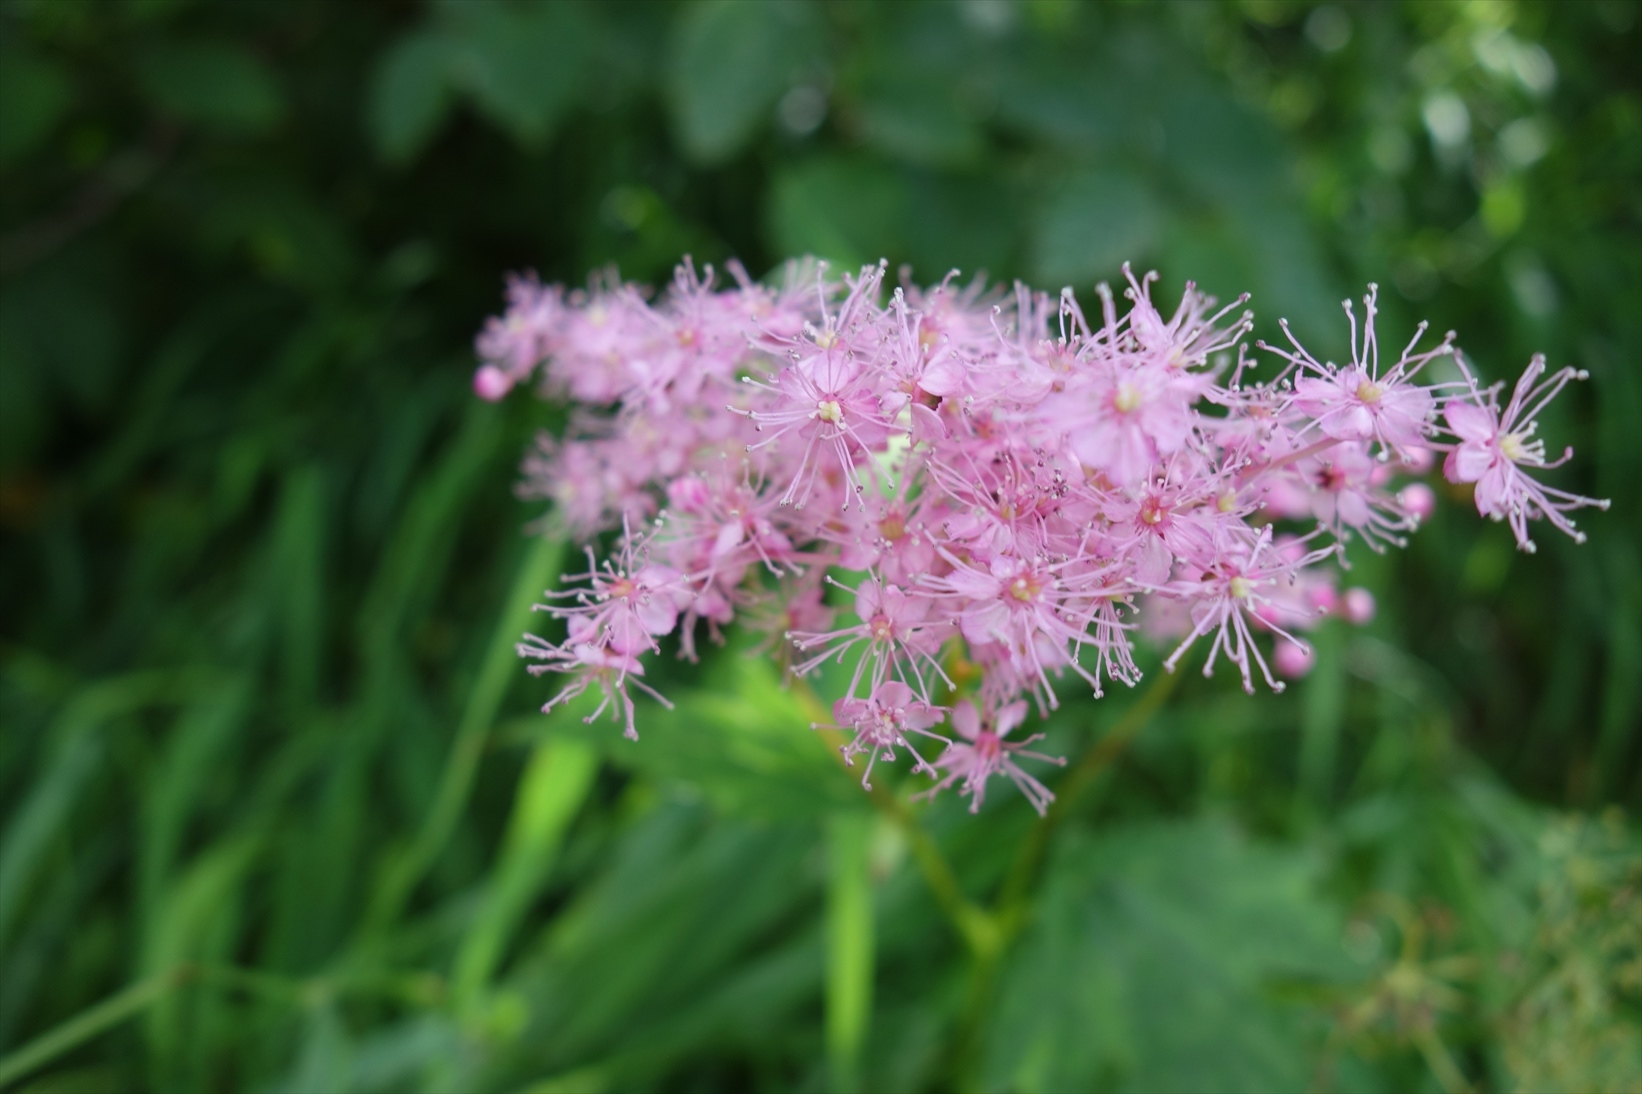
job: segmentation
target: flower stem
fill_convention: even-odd
[[[973,953],[979,954],[996,945],[997,925],[987,912],[964,895],[954,872],[936,842],[918,822],[907,803],[879,784],[867,792],[872,805],[901,831],[926,883],[940,908],[960,937]],[[795,675],[791,681],[792,689],[814,721],[822,722],[831,715],[810,682]],[[837,731],[824,728],[818,731],[835,757],[841,757],[842,735]]]

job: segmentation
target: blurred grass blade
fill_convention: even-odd
[[[5,1087],[99,1034],[133,1017],[163,997],[184,981],[183,970],[177,969],[142,980],[54,1028],[0,1060],[0,1088]]]
[[[167,701],[196,688],[199,676],[190,672],[160,671],[128,674],[99,682],[86,687],[63,711],[51,733],[58,750],[49,770],[38,780],[26,801],[7,819],[4,838],[0,843],[0,938],[4,938],[12,920],[20,908],[36,865],[67,820],[79,795],[96,768],[102,745],[94,731],[106,722],[153,703]]]
[[[875,818],[871,813],[840,813],[829,819],[827,834],[828,857],[825,1007],[826,1040],[833,1090],[847,1093],[861,1088],[860,1054],[871,1015],[874,966],[874,930],[870,868],[870,851]]]
[[[1324,627],[1311,636],[1316,662],[1301,691],[1301,733],[1299,757],[1299,797],[1304,806],[1320,809],[1326,807],[1332,797],[1340,736],[1345,716],[1346,683],[1342,649],[1336,629]]]
[[[390,860],[364,923],[367,933],[396,919],[414,889],[450,837],[468,795],[488,734],[518,663],[515,647],[542,590],[556,583],[564,552],[562,539],[540,539],[528,549],[509,593],[478,677],[468,697],[436,798],[412,844],[399,856]]]
[[[521,779],[504,848],[476,922],[464,937],[456,961],[454,980],[459,1011],[474,1004],[489,982],[522,915],[547,879],[566,829],[585,801],[597,769],[597,753],[588,743],[556,736],[538,745]]]

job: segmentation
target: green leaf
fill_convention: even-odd
[[[71,96],[71,82],[66,68],[52,61],[6,51],[0,58],[0,160],[16,160],[28,154],[51,133],[68,107]]]
[[[1155,253],[1164,215],[1146,183],[1121,167],[1077,174],[1065,179],[1045,203],[1033,229],[1031,267],[1046,288],[1069,284],[1080,287],[1115,276],[1124,261],[1140,262]]]
[[[767,819],[820,817],[839,809],[865,808],[866,802],[857,781],[810,727],[812,716],[782,685],[770,661],[733,652],[721,658],[699,688],[669,694],[673,710],[639,699],[639,742],[628,741],[608,718],[586,725],[576,716],[593,707],[597,697],[589,694],[550,721],[549,732],[570,734],[596,744],[612,763],[643,772],[692,796],[702,796],[723,813]]]
[[[947,166],[974,163],[984,154],[986,145],[980,129],[961,111],[952,87],[912,74],[892,74],[878,77],[866,88],[860,108],[861,134],[867,142],[888,157],[923,166]]]
[[[165,41],[150,46],[137,56],[136,63],[140,86],[157,107],[180,120],[232,136],[255,136],[266,132],[279,122],[286,108],[276,78],[254,54],[236,42],[197,40],[191,42]]]
[[[865,158],[828,157],[786,167],[777,173],[769,206],[769,230],[780,252],[792,255],[813,255],[834,261],[848,269],[905,250],[901,235],[913,197],[904,175]]]
[[[478,916],[461,943],[453,977],[458,1007],[466,1008],[474,1005],[502,958],[519,921],[548,878],[566,829],[586,800],[597,769],[597,753],[581,741],[553,736],[537,747],[520,781],[504,849],[492,876]]]
[[[524,963],[511,982],[530,999],[531,1027],[520,1040],[535,1076],[586,1066],[612,1052],[611,1062],[625,1070],[665,1064],[691,1048],[754,1041],[781,1030],[799,1001],[817,999],[822,962],[816,907],[821,903],[813,865],[819,846],[817,826],[738,822],[716,818],[700,807],[663,805],[634,820],[607,853],[608,865],[579,889],[574,903],[550,926],[536,957]],[[657,1085],[635,1081],[615,1089]]]
[[[1304,850],[1253,845],[1223,820],[1140,825],[1100,837],[1069,838],[1052,869],[1033,921],[1005,978],[988,1043],[988,1085],[1023,1090],[1090,1090],[1194,1091],[1307,1089],[1319,1038],[1302,1005],[1284,999],[1296,983],[1341,980],[1356,974],[1342,947],[1343,920],[1317,893],[1318,869]]]
[[[875,819],[868,813],[843,813],[829,819],[827,830],[828,862],[827,909],[826,1037],[834,1090],[847,1091],[858,1088],[861,1050],[871,1021],[874,968],[874,936],[871,853]]]
[[[446,35],[420,31],[403,37],[386,51],[378,61],[369,88],[366,109],[366,126],[380,156],[393,163],[410,161],[425,148],[447,119],[452,105],[451,76],[457,52],[456,44]]]
[[[670,76],[672,109],[678,136],[687,154],[708,164],[729,159],[750,139],[797,74],[815,34],[815,12],[804,0],[767,0],[755,3],[738,0],[712,0],[688,6],[676,31]]]
[[[575,97],[582,82],[583,67],[591,51],[590,30],[575,7],[561,3],[544,3],[515,7],[492,4],[477,8],[458,24],[455,73],[482,113],[527,147],[541,147]]]

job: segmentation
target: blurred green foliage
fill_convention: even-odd
[[[622,1090],[627,1089],[1642,1090],[1638,829],[1617,810],[1642,798],[1642,107],[1634,1],[1188,4],[745,2],[675,4],[9,0],[0,6],[0,654],[0,1086],[34,1090]],[[736,647],[667,674],[676,712],[649,711],[642,743],[533,710],[543,697],[511,656],[531,598],[558,574],[561,545],[530,540],[509,486],[518,452],[555,410],[470,399],[468,343],[510,268],[577,283],[604,265],[655,283],[683,253],[760,270],[806,250],[848,263],[887,257],[934,281],[951,266],[1086,290],[1127,258],[1226,296],[1249,289],[1268,335],[1284,314],[1310,342],[1343,350],[1338,300],[1380,279],[1389,329],[1452,327],[1486,376],[1510,377],[1536,349],[1592,372],[1545,424],[1582,451],[1559,484],[1614,499],[1581,548],[1547,535],[1540,555],[1522,556],[1456,492],[1406,553],[1356,560],[1382,609],[1367,632],[1323,632],[1316,672],[1286,696],[1250,699],[1193,674],[1148,722],[1136,696],[1070,701],[1047,729],[1074,762],[1051,826],[1016,800],[907,806],[893,787],[869,800],[837,766],[768,661]]]

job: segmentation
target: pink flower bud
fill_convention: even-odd
[[[1411,483],[1403,488],[1397,495],[1398,504],[1409,513],[1422,522],[1430,518],[1436,507],[1436,495],[1430,487],[1423,483]]]
[[[1414,475],[1423,475],[1429,472],[1434,465],[1435,459],[1433,452],[1428,448],[1421,446],[1409,446],[1404,449],[1402,467],[1407,474]]]
[[[1308,674],[1314,666],[1315,654],[1311,646],[1279,639],[1274,655],[1275,667],[1280,674],[1291,679],[1297,679]]]
[[[486,401],[497,402],[507,395],[513,385],[513,380],[502,370],[493,365],[483,365],[475,373],[473,379],[473,390],[478,397]]]
[[[1365,588],[1355,587],[1346,590],[1341,599],[1341,614],[1350,622],[1356,625],[1364,625],[1371,621],[1376,613],[1376,602],[1372,594]]]

